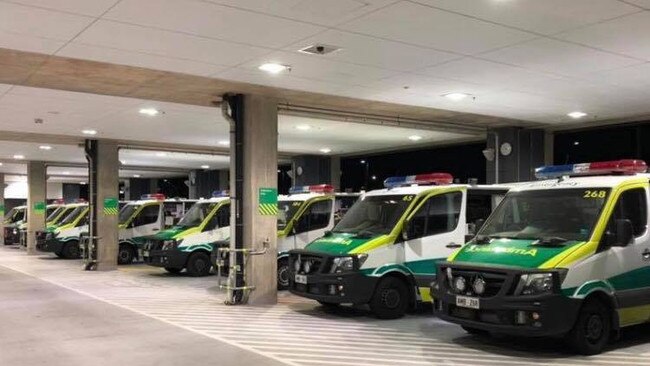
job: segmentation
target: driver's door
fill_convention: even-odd
[[[331,230],[334,225],[334,210],[333,199],[327,199],[311,202],[303,212],[299,219],[295,223],[294,229],[295,233],[295,249],[301,249],[314,240],[323,236],[327,230]]]
[[[163,218],[161,213],[162,209],[162,203],[151,203],[141,208],[141,209],[133,219],[132,224],[132,238],[138,238],[155,234],[162,228]]]

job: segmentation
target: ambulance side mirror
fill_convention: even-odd
[[[632,242],[634,237],[633,226],[631,220],[627,219],[620,219],[615,221],[616,229],[616,241],[613,246],[618,246],[623,247],[628,245]]]

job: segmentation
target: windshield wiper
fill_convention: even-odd
[[[564,244],[569,240],[561,237],[553,236],[551,237],[545,237],[539,238],[532,243],[530,244],[533,246],[564,246]]]

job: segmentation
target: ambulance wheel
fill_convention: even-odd
[[[172,274],[178,274],[183,270],[178,268],[165,267],[164,269],[168,272]]]
[[[381,279],[377,286],[369,304],[370,308],[377,318],[382,319],[395,319],[403,317],[410,303],[408,285],[402,280],[395,277],[388,276]]]
[[[55,255],[60,258],[64,258],[64,256],[62,252],[54,252]]]
[[[288,289],[290,280],[289,278],[290,274],[288,263],[288,260],[285,258],[278,260],[277,269],[277,286],[278,290],[284,290]]]
[[[465,330],[468,334],[480,336],[488,336],[490,333],[487,331],[476,328],[465,326],[461,326],[462,329]]]
[[[611,314],[609,308],[599,300],[595,299],[590,299],[582,306],[577,320],[573,328],[567,335],[567,340],[570,346],[577,352],[584,355],[593,355],[601,353],[603,348],[608,344],[611,331]]]
[[[63,258],[68,259],[76,259],[80,258],[80,250],[79,245],[77,241],[70,241],[66,243],[62,249],[61,253]]]
[[[121,244],[119,245],[118,256],[118,264],[120,265],[131,264],[133,261],[135,257],[135,253],[133,248],[128,244]]]
[[[190,276],[195,277],[201,277],[209,275],[211,267],[210,257],[205,253],[201,252],[197,252],[190,255],[187,262],[187,272]]]

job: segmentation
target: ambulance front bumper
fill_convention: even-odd
[[[48,238],[48,239],[37,241],[36,246],[37,250],[41,251],[42,252],[59,253],[62,249],[64,244],[65,243],[61,241],[54,238]]]
[[[189,254],[176,249],[162,250],[145,250],[143,252],[143,259],[146,264],[157,267],[176,269],[181,270],[185,268]]]

